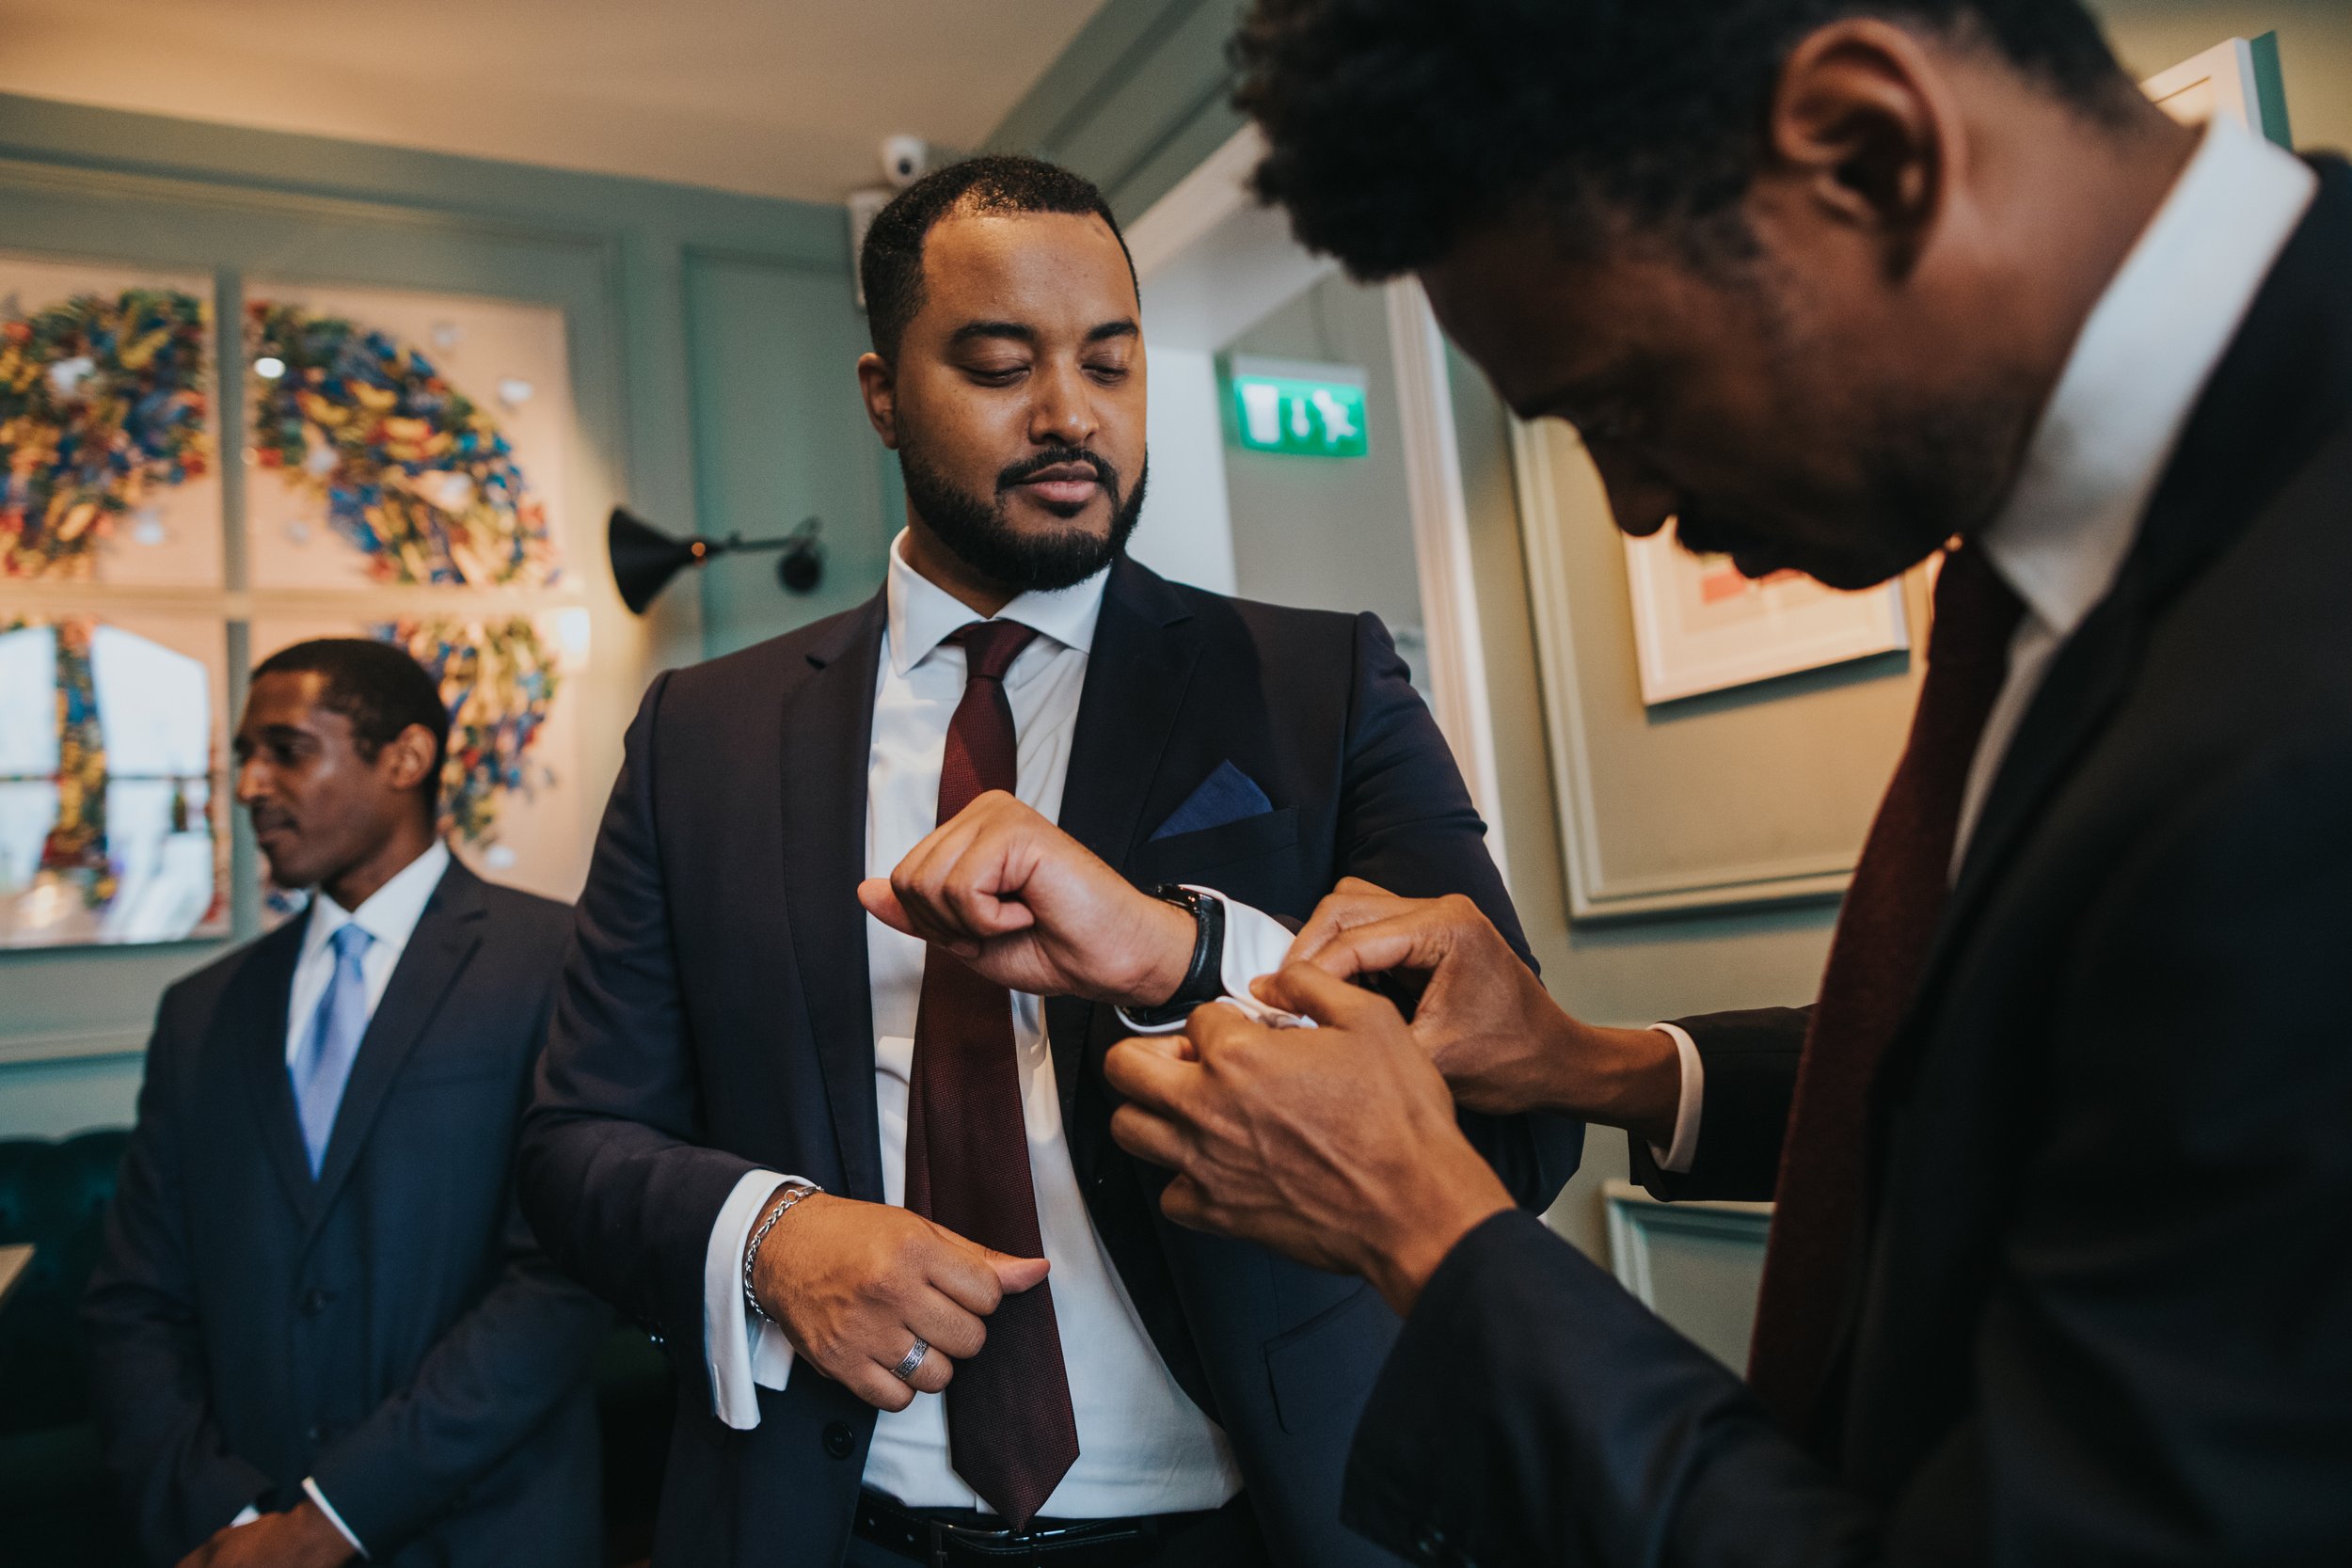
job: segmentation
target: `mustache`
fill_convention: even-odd
[[[1087,449],[1073,447],[1050,449],[1000,469],[996,483],[999,496],[1049,468],[1069,466],[1084,466],[1091,470],[1096,481],[1115,501],[1120,493],[1120,477],[1116,466]]]

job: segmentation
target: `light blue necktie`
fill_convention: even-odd
[[[309,1033],[288,1070],[311,1172],[317,1178],[344,1089],[370,1017],[363,958],[372,940],[370,932],[351,922],[336,931],[330,941],[335,956],[335,969],[314,1012]]]

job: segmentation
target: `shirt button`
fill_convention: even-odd
[[[847,1424],[836,1421],[826,1425],[822,1433],[823,1447],[828,1455],[835,1459],[846,1459],[850,1453],[854,1441],[853,1433]]]

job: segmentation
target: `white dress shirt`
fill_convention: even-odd
[[[336,962],[330,942],[343,925],[358,924],[372,939],[360,960],[366,987],[366,1015],[371,1019],[425,908],[451,863],[451,852],[438,839],[381,886],[355,911],[345,911],[322,888],[311,895],[306,914],[307,924],[292,983],[285,1058],[291,1068],[310,1029],[317,1007],[334,974]]]
[[[2087,320],[2030,441],[2016,485],[1999,515],[1978,540],[1994,569],[2026,604],[2010,646],[2008,675],[1978,743],[1961,809],[1951,870],[1955,878],[2003,759],[2058,651],[2109,593],[2137,539],[2142,517],[2196,404],[2318,188],[2315,174],[2295,156],[2223,115],[2211,121],[2195,154]],[[1687,1032],[1661,1024],[1677,1042],[1684,1077],[1673,1145],[1658,1160],[1663,1170],[1687,1173],[1695,1151],[1704,1094],[1702,1061]]]
[[[1041,1512],[1058,1518],[1111,1517],[1215,1509],[1239,1492],[1241,1481],[1224,1434],[1184,1394],[1158,1355],[1092,1223],[1070,1160],[1053,1060],[1037,996],[1012,994],[1013,1037],[1037,1208],[1081,1452]],[[965,689],[965,654],[944,640],[978,617],[905,562],[903,533],[889,553],[886,638],[879,669],[869,756],[866,863],[869,876],[886,876],[935,825],[946,732]],[[1064,592],[1023,594],[999,613],[1040,633],[1010,665],[1004,683],[1017,732],[1017,797],[1051,820],[1058,816],[1086,672],[1106,573]],[[741,1296],[741,1259],[750,1229],[785,1176],[759,1170],[739,1182],[715,1222],[706,1258],[705,1336],[717,1416],[729,1426],[748,1430],[760,1419],[754,1386],[783,1389],[795,1357],[783,1331],[751,1317]],[[906,1118],[925,943],[866,918],[884,1201],[903,1205]],[[920,1393],[907,1411],[880,1413],[863,1480],[911,1507],[987,1508],[950,1466],[943,1399]],[[1223,982],[1230,992],[1279,966],[1291,934],[1266,915],[1229,901]],[[789,1245],[788,1218],[766,1245]]]
[[[391,877],[355,911],[345,911],[321,888],[312,895],[305,916],[307,923],[292,983],[285,1053],[290,1069],[311,1029],[318,1006],[337,966],[330,942],[342,926],[357,924],[372,937],[360,961],[366,990],[365,1015],[371,1020],[425,908],[451,863],[451,853],[437,838],[426,850]],[[306,1478],[303,1490],[358,1554],[365,1559],[368,1551],[312,1481]],[[248,1505],[230,1523],[240,1526],[259,1518],[257,1508]]]

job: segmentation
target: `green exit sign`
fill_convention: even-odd
[[[1369,453],[1363,372],[1347,366],[1263,365],[1236,358],[1231,375],[1232,406],[1239,445],[1248,450],[1279,453],[1336,457],[1365,457]]]

